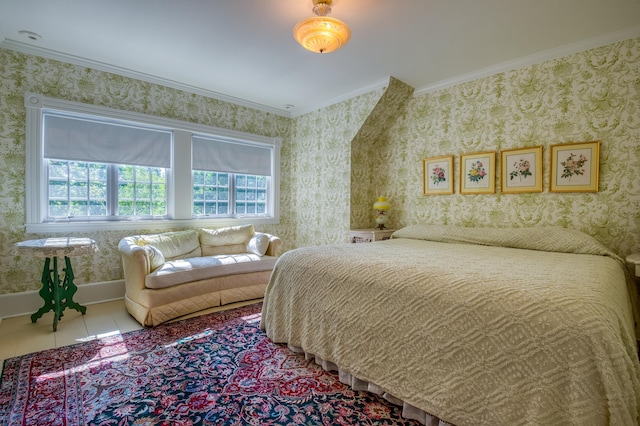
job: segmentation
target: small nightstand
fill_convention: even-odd
[[[351,243],[365,243],[386,240],[391,239],[391,235],[396,229],[384,229],[382,230],[375,228],[371,229],[359,229],[351,230],[349,239]]]
[[[633,265],[634,267],[634,272],[636,277],[640,279],[640,253],[636,253],[630,255],[626,257],[626,261],[629,265]]]

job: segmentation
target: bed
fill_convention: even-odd
[[[278,259],[265,293],[261,326],[274,342],[286,344],[293,350],[303,352],[327,369],[339,371],[340,379],[355,388],[373,391],[403,406],[403,416],[428,424],[483,425],[638,425],[640,417],[640,367],[637,344],[638,330],[637,294],[633,278],[623,260],[591,237],[578,231],[552,227],[509,229],[416,225],[397,230],[390,240],[367,244],[350,244],[300,248],[286,252]]]

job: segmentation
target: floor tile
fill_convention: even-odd
[[[85,316],[72,309],[65,310],[55,333],[53,331],[53,312],[48,312],[38,319],[36,323],[32,323],[29,315],[3,319],[0,323],[0,363],[6,359],[38,351],[75,344],[110,334],[120,334],[144,328],[127,312],[123,299],[85,306],[87,310]],[[179,320],[259,302],[261,298],[251,301],[241,302],[213,308],[195,313],[179,318]]]

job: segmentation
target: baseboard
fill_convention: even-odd
[[[82,305],[87,305],[120,299],[123,299],[125,293],[124,280],[111,281],[78,285],[78,292],[74,296],[74,300]],[[43,306],[43,302],[37,290],[19,293],[5,294],[0,295],[0,324],[3,318],[7,318],[32,314]]]

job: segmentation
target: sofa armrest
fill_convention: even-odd
[[[150,271],[150,266],[148,257],[143,247],[135,243],[134,237],[125,237],[119,242],[118,247],[122,260],[124,277],[127,296],[135,300],[139,292],[145,288],[145,277]]]
[[[269,245],[265,254],[269,256],[272,256],[277,257],[282,242],[280,238],[274,235],[269,234],[265,234],[269,236]]]

